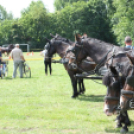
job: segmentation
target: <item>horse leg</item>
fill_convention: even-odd
[[[122,127],[121,117],[120,113],[116,118],[116,123],[117,121],[116,128],[118,128]]]
[[[83,91],[82,88],[82,84],[81,79],[77,79],[77,81],[79,88],[79,93],[80,95]]]
[[[70,77],[73,90],[73,93],[72,98],[76,98],[78,96],[77,87],[77,79],[73,76],[75,76],[73,72],[72,71],[68,71],[68,73]]]
[[[85,91],[84,80],[82,78],[82,86],[83,92],[82,93],[86,92]]]
[[[75,98],[79,95],[77,91],[77,80],[72,81],[74,80],[70,81],[72,82],[73,92],[72,98]]]
[[[119,132],[124,133],[128,132],[128,126],[131,126],[131,123],[129,119],[127,111],[123,111],[122,118],[123,118],[122,121],[124,124],[124,125],[121,130],[121,131]]]

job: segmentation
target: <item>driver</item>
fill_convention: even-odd
[[[125,39],[126,48],[134,49],[134,46],[132,46],[132,40],[130,36],[126,36]]]

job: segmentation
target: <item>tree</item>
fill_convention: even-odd
[[[3,20],[8,19],[9,20],[13,19],[13,17],[12,13],[7,13],[7,12],[4,7],[0,5],[0,9],[2,14],[2,18]]]
[[[43,43],[44,39],[44,35],[46,34],[46,30],[45,30],[47,26],[48,22],[48,17],[46,9],[44,6],[43,2],[42,1],[38,1],[36,2],[32,2],[28,8],[23,10],[22,12],[22,16],[20,20],[21,25],[23,28],[23,36],[26,40],[26,36],[27,38],[28,43],[30,41],[33,46],[38,47],[40,47],[45,44]]]
[[[111,30],[110,20],[107,16],[107,14],[106,7],[104,2],[100,0],[95,0],[97,1],[90,1],[87,3],[83,1],[84,2],[80,2],[80,1],[71,5],[66,6],[65,8],[60,11],[57,12],[56,17],[57,15],[57,19],[56,21],[58,25],[58,33],[60,33],[62,35],[71,39],[74,38],[74,33],[78,32],[82,34],[85,33],[86,33],[90,36],[96,38],[112,43],[115,42],[115,38]]]
[[[125,36],[129,35],[130,36],[131,36],[134,41],[134,9],[133,11],[134,5],[134,1],[132,0],[120,0],[122,1],[118,0],[114,0],[114,5],[116,9],[116,12],[113,17],[113,24],[114,24],[113,28],[114,32],[117,37],[117,40],[119,44],[124,44],[124,40]]]
[[[58,10],[63,10],[61,9],[66,8],[64,7],[70,4],[71,6],[74,2],[78,2],[83,1],[88,2],[90,0],[55,0],[54,3],[55,8],[58,12]]]

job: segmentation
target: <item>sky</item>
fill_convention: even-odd
[[[32,1],[39,1],[37,0],[0,0],[0,5],[4,7],[9,14],[11,11],[15,19],[16,18],[20,18],[21,13],[20,13],[23,9],[28,7]],[[45,6],[48,10],[50,12],[54,12],[54,8],[53,3],[54,5],[54,0],[42,0]]]

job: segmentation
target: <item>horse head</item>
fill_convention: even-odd
[[[130,59],[131,63],[131,67],[128,73],[128,77],[126,79],[125,85],[121,91],[120,101],[120,105],[122,110],[134,109],[134,57],[130,56],[132,55],[127,54],[127,57]]]
[[[9,50],[12,50],[14,47],[13,43],[12,45],[11,43],[8,47]]]
[[[130,72],[134,71],[133,70],[132,68],[132,64],[130,60],[130,58],[129,60],[125,53],[121,54],[117,54],[113,59],[113,63],[108,67],[109,69],[108,75],[104,76],[103,82],[105,86],[106,84],[107,90],[107,94],[105,98],[105,105],[104,110],[107,115],[111,115],[117,113],[118,113],[119,109],[119,104],[121,103],[120,100],[121,91],[125,86],[126,80],[128,76],[129,78]]]
[[[50,40],[47,39],[48,42],[47,43],[45,46],[45,47],[47,51],[46,51],[48,54],[46,56],[49,54],[49,58],[50,57],[57,52],[61,57],[63,57],[68,49],[68,48],[70,45],[70,44],[64,41],[62,40],[64,39],[53,38]]]
[[[103,83],[107,88],[107,93],[104,100],[105,102],[104,107],[104,111],[107,116],[113,115],[114,114],[118,114],[119,112],[119,103],[120,97],[121,83],[124,83],[124,77],[119,77],[119,73],[116,71],[115,67],[110,66],[109,69],[108,73],[103,78]]]

